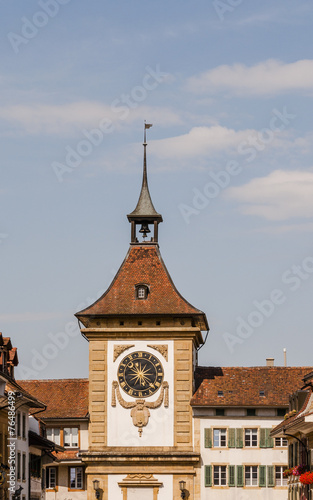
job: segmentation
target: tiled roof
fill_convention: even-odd
[[[58,461],[69,460],[80,460],[78,456],[79,449],[76,450],[68,450],[57,452],[52,452],[52,453]]]
[[[157,246],[134,245],[136,246],[131,246],[125,259],[108,290],[91,306],[75,314],[83,323],[85,317],[91,316],[124,315],[131,315],[135,314],[140,315],[150,314],[163,315],[190,315],[198,317],[204,329],[208,329],[207,321],[204,313],[195,308],[184,299],[177,290],[164,264]],[[149,286],[149,293],[147,299],[143,300],[136,299],[135,292],[135,284],[145,284]]]
[[[55,379],[53,380],[21,380],[17,382],[27,391],[42,401],[47,405],[47,409],[39,415],[43,419],[52,418],[83,418],[87,416],[88,412],[88,379]]]
[[[284,420],[272,430],[273,435],[278,434],[284,429],[285,431],[294,426],[297,426],[305,420],[305,417],[309,416],[313,414],[313,388],[309,386],[310,387],[306,387],[307,392],[308,392],[304,403],[298,412],[294,413],[294,415],[292,411],[286,415]],[[311,429],[313,429],[313,423],[310,424]]]
[[[303,386],[303,378],[313,367],[265,367],[198,367],[196,371],[196,385],[197,389],[191,401],[191,406],[211,406],[215,407],[236,406],[278,406],[288,406],[289,400],[289,395],[293,393],[295,389]]]

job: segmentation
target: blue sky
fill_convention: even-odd
[[[275,364],[283,364],[283,348],[287,348],[287,360],[289,365],[310,365],[313,277],[313,225],[312,104],[313,90],[312,27],[313,7],[306,1],[249,2],[237,0],[150,2],[114,2],[71,0],[1,1],[0,131],[2,156],[0,194],[0,330],[18,347],[20,366],[16,376],[27,378],[85,377],[88,373],[88,343],[78,333],[73,314],[96,299],[107,288],[127,252],[131,232],[125,215],[135,208],[141,183],[143,121],[154,124],[148,132],[148,162],[150,191],[157,210],[163,215],[159,238],[162,255],[176,286],[186,299],[207,313],[211,331],[200,353],[200,364],[240,366],[263,365],[266,357],[275,357]]]

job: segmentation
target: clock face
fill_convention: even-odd
[[[148,397],[158,391],[162,383],[164,373],[162,365],[158,358],[147,352],[139,351],[128,355],[121,362],[118,369],[118,378],[121,388],[128,394],[134,397]]]

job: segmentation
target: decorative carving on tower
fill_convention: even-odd
[[[113,361],[115,362],[118,357],[126,350],[130,349],[130,348],[134,347],[134,344],[130,345],[114,345]]]
[[[165,345],[147,345],[147,347],[149,347],[153,349],[158,351],[165,359],[167,362],[168,360],[168,346],[164,344]]]
[[[117,381],[112,381],[112,397],[111,406],[116,408],[116,398],[121,406],[126,409],[131,409],[131,413],[130,413],[134,426],[138,427],[139,436],[142,436],[143,427],[147,425],[149,421],[150,413],[149,409],[155,409],[160,407],[164,400],[164,407],[168,409],[169,403],[169,397],[168,392],[169,386],[168,382],[164,381],[162,385],[160,394],[156,401],[153,402],[149,401],[149,402],[144,399],[137,399],[134,401],[125,401],[121,394],[119,389],[119,385]]]

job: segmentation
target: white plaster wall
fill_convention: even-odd
[[[88,450],[88,422],[78,422],[78,423],[80,427],[80,450]]]
[[[200,418],[201,438],[201,454],[202,458],[201,477],[201,500],[287,500],[287,487],[249,487],[205,487],[204,466],[207,465],[272,465],[287,465],[288,461],[287,448],[226,448],[204,448],[204,429],[207,428],[269,428],[276,426],[280,419],[261,419],[255,418],[251,419],[207,418]]]
[[[159,482],[164,485],[159,488],[158,500],[173,500],[173,475],[158,475],[156,474],[152,476]],[[108,496],[109,500],[123,500],[121,488],[117,483],[121,483],[126,477],[126,475],[110,475],[108,478]],[[146,500],[149,500],[148,496]],[[140,473],[140,470],[137,472]]]
[[[173,392],[173,341],[160,341],[150,340],[129,342],[131,341],[115,341],[108,341],[108,385],[107,389],[108,393],[107,410],[108,417],[107,421],[108,429],[108,446],[173,446],[174,415],[173,408],[174,399]],[[143,432],[141,437],[139,437],[138,428],[134,426],[130,414],[131,410],[122,408],[116,399],[116,407],[111,407],[112,393],[112,381],[118,381],[117,374],[118,367],[123,358],[127,355],[139,350],[148,352],[155,356],[161,361],[164,371],[164,381],[169,382],[169,407],[165,408],[163,403],[158,409],[150,409],[150,417],[147,426],[143,428]],[[130,344],[131,342],[136,346],[125,351],[113,363],[113,353],[114,345]],[[168,345],[168,361],[157,351],[151,348],[147,347],[147,344],[155,344]],[[120,389],[122,396],[125,401],[130,401],[134,402],[136,398],[133,398]],[[152,396],[145,398],[148,401],[156,401],[160,393],[160,390]]]

